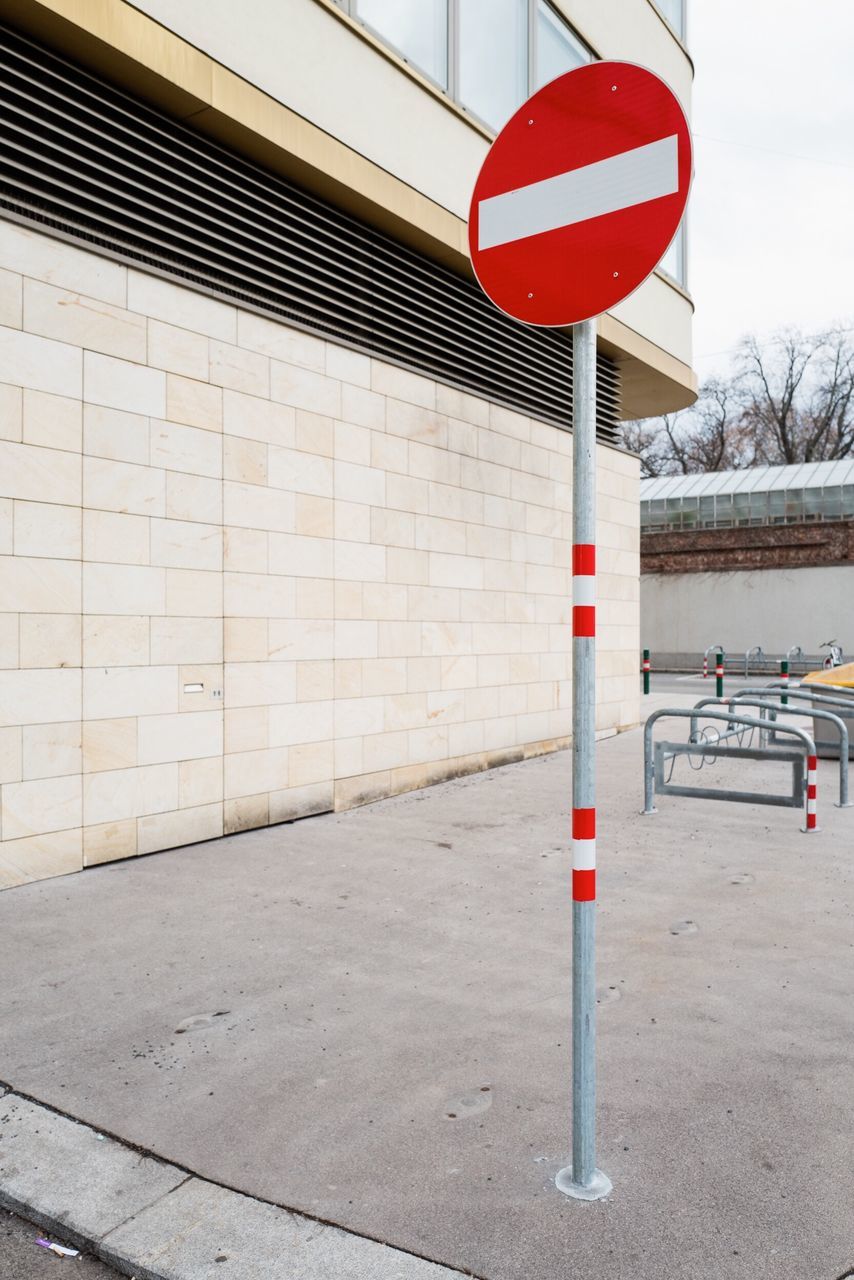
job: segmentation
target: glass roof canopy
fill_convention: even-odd
[[[648,531],[796,523],[807,521],[854,519],[854,458],[835,461],[814,462],[787,466],[767,466],[724,472],[649,478],[641,482],[641,527]]]

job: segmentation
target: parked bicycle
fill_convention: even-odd
[[[830,670],[843,664],[843,651],[838,641],[835,640],[831,642],[823,642],[820,646],[821,649],[829,648],[829,653],[823,660],[823,669]]]

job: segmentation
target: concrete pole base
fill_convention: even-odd
[[[601,1170],[595,1170],[589,1183],[581,1184],[574,1181],[572,1166],[567,1166],[556,1175],[555,1182],[557,1189],[567,1196],[580,1200],[591,1201],[601,1199],[609,1195],[613,1188],[611,1181]]]

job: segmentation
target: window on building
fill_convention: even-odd
[[[804,493],[804,499],[803,508],[805,520],[810,521],[823,518],[823,491],[820,489],[807,489]]]
[[[650,500],[648,504],[651,526],[655,527],[666,528],[666,502],[662,499]]]
[[[666,510],[666,523],[669,528],[674,529],[680,529],[682,522],[682,498],[671,498],[665,500]]]
[[[678,36],[684,41],[685,37],[685,0],[655,0],[657,7],[667,20]]]
[[[763,525],[767,523],[768,519],[768,493],[764,491],[750,493],[749,510],[750,525]]]
[[[685,288],[687,279],[686,260],[685,225],[684,219],[660,264],[660,268]]]
[[[785,513],[787,522],[792,522],[800,520],[803,515],[803,489],[792,489],[786,491],[786,502]]]
[[[699,522],[703,527],[708,527],[714,525],[715,515],[715,499],[714,495],[708,495],[699,497]]]
[[[593,54],[547,0],[335,0],[344,11],[360,21],[479,120],[497,133],[521,103],[534,91],[560,75],[592,60]],[[662,270],[684,287],[688,287],[684,222],[660,265]],[[681,37],[684,33],[685,0],[656,0],[659,8]]]
[[[566,71],[592,60],[592,53],[546,0],[336,0],[337,4],[439,85],[453,98],[492,129],[499,130],[515,109],[537,88]]]
[[[528,0],[457,0],[458,18],[458,98],[462,104],[495,130],[499,130],[528,95]]]
[[[769,523],[773,524],[778,523],[784,523],[786,516],[786,494],[784,490],[773,490],[769,492]]]
[[[732,494],[715,494],[715,501],[714,526],[726,526],[732,523]]]
[[[573,34],[552,8],[542,0],[537,1],[536,30],[535,85],[531,88],[538,88],[560,75],[590,61],[590,53]]]
[[[823,519],[839,519],[843,516],[842,491],[842,486],[834,486],[823,489],[821,498],[820,509]]]
[[[351,0],[353,15],[357,17],[397,50],[405,59],[424,72],[444,89],[449,88],[448,67],[448,0]]]

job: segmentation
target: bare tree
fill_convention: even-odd
[[[838,328],[809,336],[796,329],[781,330],[764,349],[753,336],[745,339],[739,352],[739,379],[744,397],[744,422],[755,438],[758,459],[776,465],[841,458],[854,454],[854,350],[850,330]]]
[[[756,458],[752,438],[742,421],[743,409],[736,383],[713,379],[702,386],[696,404],[687,410],[639,422],[623,424],[622,439],[624,446],[640,455],[642,476],[681,474],[730,469],[752,465]]]
[[[753,335],[742,340],[734,373],[728,378],[714,378],[702,385],[696,405],[678,413],[623,425],[622,444],[640,455],[642,475],[651,476],[737,469],[763,463],[777,465],[854,456],[854,345],[849,328],[838,327],[821,334],[806,334],[796,329],[781,330],[763,347]]]
[[[685,474],[708,471],[730,470],[752,465],[755,461],[755,450],[751,434],[743,420],[743,401],[739,384],[734,380],[710,379],[701,388],[697,402],[681,419],[678,431],[667,431],[677,469]]]
[[[666,446],[667,436],[663,428],[668,417],[662,418],[623,422],[620,428],[620,440],[624,447],[639,456],[641,465],[641,475],[645,478],[668,474],[672,472],[672,460]]]

